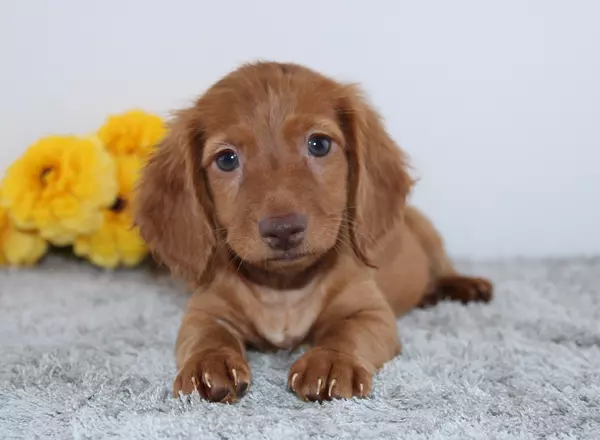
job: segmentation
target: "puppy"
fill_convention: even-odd
[[[245,394],[251,382],[251,372],[244,354],[247,347],[263,350],[294,349],[307,342],[312,346],[290,369],[287,386],[302,399],[312,401],[369,396],[373,374],[401,351],[395,319],[415,307],[431,305],[443,298],[464,301],[489,301],[493,286],[486,280],[457,274],[434,227],[419,211],[404,204],[413,184],[405,156],[386,131],[378,115],[355,85],[342,84],[303,66],[262,61],[240,67],[213,85],[193,106],[176,113],[167,136],[147,164],[138,185],[136,199],[136,223],[155,256],[194,289],[181,325],[176,345],[176,360],[179,370],[174,382],[174,394],[197,392],[203,397],[214,402],[233,402]]]

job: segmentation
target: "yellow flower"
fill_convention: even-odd
[[[46,252],[48,247],[47,242],[38,235],[34,233],[21,231],[15,228],[10,220],[6,210],[0,207],[0,266],[5,265],[11,265],[15,266],[24,265],[31,265],[37,262]]]
[[[114,204],[110,207],[102,211],[102,224],[98,230],[89,234],[80,236],[75,240],[74,249],[75,254],[86,258],[94,264],[102,267],[111,269],[120,265],[132,267],[140,263],[147,255],[147,248],[139,233],[138,227],[134,227],[131,205],[132,192],[142,166],[143,160],[135,156],[126,156],[116,159],[119,188],[119,194]]]
[[[136,155],[142,158],[147,158],[155,145],[161,141],[166,132],[166,127],[163,121],[160,117],[141,110],[132,110],[124,113],[108,117],[104,125],[98,130],[98,136],[110,153],[116,156],[131,155]]]
[[[18,228],[25,230],[38,230],[41,237],[56,245],[61,246],[71,244],[77,235],[88,233],[98,228],[102,222],[101,208],[109,206],[114,202],[117,192],[114,161],[96,137],[83,138],[72,136],[51,136],[42,139],[28,148],[26,152],[8,168],[3,182],[2,205],[7,208],[11,219]]]

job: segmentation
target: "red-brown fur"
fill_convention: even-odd
[[[262,62],[242,66],[213,85],[192,107],[180,111],[173,120],[168,135],[149,162],[141,178],[136,199],[136,222],[154,254],[194,289],[177,339],[176,356],[179,371],[174,382],[174,394],[197,391],[208,400],[230,402],[242,397],[251,382],[251,372],[244,355],[247,345],[263,350],[292,349],[306,342],[313,346],[290,369],[288,387],[304,400],[320,400],[369,395],[373,374],[401,351],[395,318],[417,306],[430,305],[443,298],[462,300],[490,300],[492,287],[487,280],[457,275],[438,234],[422,213],[405,204],[413,183],[408,173],[406,156],[387,133],[378,115],[355,85],[345,85],[299,65]],[[271,260],[277,253],[263,243],[256,224],[263,218],[301,212],[309,220],[301,256],[294,260]],[[309,134],[317,132],[333,140],[331,152],[322,158],[308,155],[306,146]],[[214,166],[215,155],[224,148],[235,150],[240,158],[240,169],[227,173]]]

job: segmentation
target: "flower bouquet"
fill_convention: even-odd
[[[138,265],[147,257],[148,251],[134,224],[131,208],[131,201],[138,176],[147,159],[167,131],[161,117],[139,110],[132,110],[124,113],[109,116],[97,132],[87,136],[49,136],[41,139],[32,145],[9,167],[0,183],[0,265],[20,266],[36,264],[52,249],[66,249],[95,265],[106,268],[131,267]]]

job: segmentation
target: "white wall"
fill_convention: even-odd
[[[126,0],[81,1],[75,0],[9,0],[0,2],[0,169],[8,165],[27,145],[46,133],[83,132],[96,128],[107,114],[136,106],[162,113],[186,103],[238,63],[258,58],[300,62],[343,79],[361,81],[385,117],[392,134],[411,155],[421,179],[413,201],[424,208],[442,229],[452,253],[465,256],[542,255],[600,252],[600,7],[598,0],[408,1],[247,1],[178,1]]]

